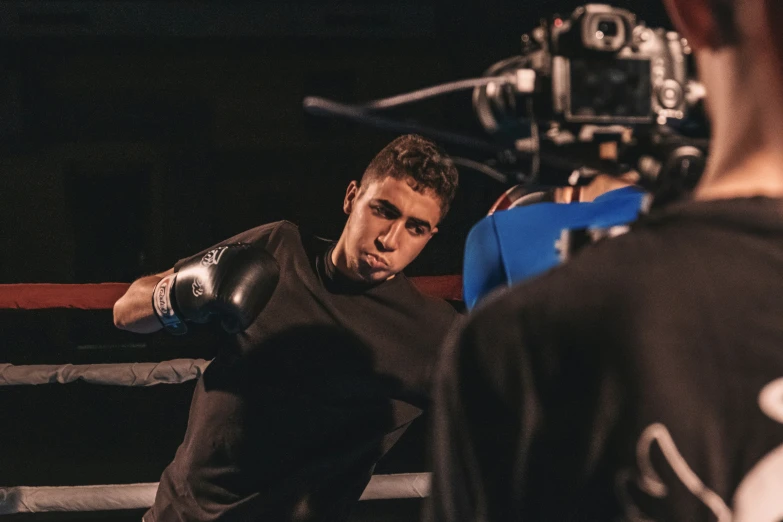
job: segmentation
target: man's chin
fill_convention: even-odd
[[[360,273],[360,275],[365,282],[370,283],[379,283],[384,281],[394,276],[394,273],[387,269],[380,270],[376,269],[369,269],[369,267]]]

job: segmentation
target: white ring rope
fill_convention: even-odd
[[[200,378],[210,361],[202,359],[176,359],[168,361],[148,363],[123,363],[76,365],[69,364],[57,365],[22,365],[0,364],[0,386],[21,385],[36,385],[52,383],[68,383],[79,380],[94,384],[141,387],[162,384],[177,384]]]
[[[361,500],[399,499],[412,498],[424,498],[430,495],[431,473],[405,473],[407,474],[377,475],[372,476],[367,486],[359,499]]]
[[[22,513],[55,512],[80,512],[137,509],[150,507],[154,501],[158,483],[142,483],[137,484],[75,486],[47,487],[22,487],[0,488],[0,515]],[[430,488],[430,473],[409,473],[411,474],[373,475],[359,500],[422,498],[429,496]]]
[[[50,487],[23,487],[0,488],[0,515],[20,513],[55,512],[78,512],[145,508],[151,506],[154,500],[158,483],[105,485]]]

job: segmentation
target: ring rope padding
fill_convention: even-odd
[[[0,284],[0,309],[18,309],[31,310],[57,308],[82,309],[86,310],[111,309],[116,301],[125,293],[130,285],[126,283],[64,284],[42,283],[23,283],[21,284]],[[450,300],[462,300],[462,278],[458,275],[449,275],[445,276],[428,276],[410,277],[411,281],[421,292],[432,296]]]
[[[159,483],[139,483],[137,484],[29,487],[25,486],[0,488],[0,515],[23,513],[58,512],[77,512],[123,510],[148,508],[153,504]],[[431,473],[407,473],[388,475],[373,475],[359,500],[424,498],[430,494]]]
[[[0,384],[24,384],[63,383],[81,379],[89,382],[130,386],[147,386],[155,384],[183,382],[197,378],[210,361],[181,359],[156,363],[102,364],[86,365],[38,365],[16,366],[8,364],[0,364]],[[0,489],[0,514],[47,512],[79,512],[147,508],[153,504],[158,483],[141,484],[32,487],[23,486]],[[32,310],[55,308],[65,308],[91,310],[110,309],[129,287],[127,283],[67,284],[39,283],[35,284],[0,284],[0,308]],[[430,494],[430,473],[415,473],[391,475],[374,475],[362,495],[360,500],[415,498],[423,498]],[[462,282],[460,276],[423,276],[410,279],[424,293],[445,299],[462,300]]]
[[[65,384],[79,380],[92,384],[110,385],[134,387],[144,387],[162,384],[179,384],[199,378],[211,361],[203,359],[176,359],[167,361],[142,363],[141,362],[79,365],[70,364],[50,365],[16,365],[0,363],[0,386],[55,384],[56,383]]]

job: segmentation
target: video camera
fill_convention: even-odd
[[[636,16],[627,10],[592,4],[577,9],[569,19],[555,18],[522,37],[523,49],[520,58],[490,69],[492,75],[514,73],[529,68],[535,73],[534,93],[540,96],[533,107],[540,117],[575,124],[609,124],[632,125],[657,123],[664,126],[669,120],[684,120],[689,108],[686,97],[689,75],[687,55],[691,54],[686,42],[676,33],[650,29],[636,22]],[[501,113],[501,117],[508,117],[508,96],[514,94],[530,94],[529,87],[516,83],[500,88],[494,84],[478,88],[474,98],[479,104],[476,110],[483,110],[480,104],[485,98],[493,111]],[[487,120],[487,114],[479,113],[480,118],[489,132],[497,127]]]
[[[677,183],[687,188],[696,182],[704,166],[707,144],[707,130],[699,106],[705,90],[695,81],[688,43],[676,33],[647,27],[630,11],[601,4],[589,4],[575,10],[568,18],[553,16],[522,37],[521,54],[496,63],[480,78],[455,82],[360,105],[347,105],[316,98],[305,99],[305,106],[310,112],[336,115],[403,132],[419,132],[439,140],[492,152],[495,156],[482,164],[507,181],[549,186],[583,184],[598,172],[619,175],[632,171],[640,173],[640,182],[659,185]],[[473,89],[473,108],[482,126],[493,139],[491,143],[458,134],[394,121],[378,115],[379,111],[462,89]]]
[[[676,33],[645,27],[630,11],[600,4],[589,4],[575,10],[569,18],[553,17],[522,38],[522,54],[497,63],[488,69],[484,76],[507,79],[500,82],[490,82],[474,89],[473,104],[477,117],[486,131],[520,152],[548,153],[554,157],[540,182],[562,186],[564,179],[553,179],[551,173],[560,171],[569,176],[571,164],[582,163],[581,179],[586,180],[597,171],[612,173],[635,170],[641,174],[642,180],[670,183],[675,179],[689,186],[694,184],[704,165],[706,140],[697,138],[692,134],[707,136],[698,105],[704,94],[703,89],[694,79],[688,43]],[[529,169],[536,176],[541,165],[534,161]],[[529,138],[520,140],[526,125],[531,128]]]

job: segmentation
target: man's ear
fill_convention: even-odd
[[[677,29],[689,42],[691,46],[698,50],[718,49],[732,42],[735,38],[733,24],[731,20],[731,7],[723,1],[709,0],[663,0],[672,21]]]
[[[354,203],[358,196],[359,190],[359,185],[356,180],[352,180],[349,184],[346,190],[346,194],[344,199],[343,208],[345,214],[350,215],[353,209]]]

